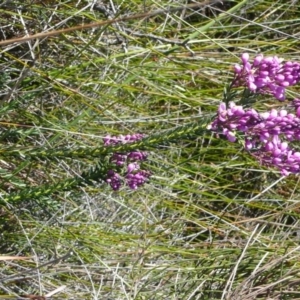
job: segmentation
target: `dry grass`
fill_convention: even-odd
[[[299,299],[299,209],[298,176],[282,178],[275,171],[265,169],[243,152],[241,146],[205,134],[194,138],[183,138],[152,149],[147,165],[153,174],[151,181],[137,192],[124,188],[117,194],[104,184],[74,188],[68,191],[57,191],[46,197],[30,198],[1,205],[1,254],[8,256],[32,256],[31,260],[0,261],[0,299],[21,299],[33,295],[55,299],[237,299]],[[46,38],[2,46],[0,53],[0,140],[2,148],[0,155],[1,196],[18,193],[27,188],[56,183],[79,174],[103,158],[34,158],[8,155],[17,149],[20,153],[38,149],[68,149],[100,147],[103,135],[141,132],[150,135],[203,119],[208,114],[213,113],[221,100],[224,86],[231,80],[233,66],[242,52],[276,54],[289,59],[298,59],[298,1],[224,1],[192,9],[183,9],[147,18],[135,19],[83,30],[78,30]],[[171,7],[182,7],[187,1],[114,1],[71,1],[5,1],[0,6],[0,39],[4,40],[106,20],[111,18]],[[258,110],[277,106],[269,99],[261,99]],[[289,98],[298,95],[297,87],[289,92]]]

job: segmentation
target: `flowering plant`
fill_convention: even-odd
[[[134,151],[126,152],[117,152],[113,153],[110,159],[111,163],[116,166],[117,171],[113,169],[108,170],[106,178],[106,182],[109,183],[113,190],[118,191],[122,185],[122,176],[119,174],[122,173],[124,178],[125,184],[129,186],[130,188],[135,190],[140,186],[144,184],[151,174],[149,171],[144,170],[140,169],[140,165],[139,162],[146,160],[147,156],[147,152],[138,151]],[[133,134],[135,135],[117,136],[105,136],[103,140],[105,146],[132,143],[141,139],[145,136],[141,134]]]
[[[231,101],[228,103],[222,102],[219,106],[216,117],[212,123],[208,126],[208,129],[223,135],[231,142],[235,142],[238,137],[243,137],[244,148],[263,165],[268,166],[273,166],[280,170],[283,175],[287,175],[300,172],[300,152],[293,148],[292,142],[300,140],[300,99],[295,99],[284,109],[279,110],[273,109],[267,112],[259,112],[252,108],[242,106],[238,105]],[[297,62],[285,62],[276,56],[272,57],[264,57],[260,54],[255,57],[252,63],[249,62],[249,55],[245,53],[241,55],[242,65],[236,65],[234,68],[235,75],[228,92],[234,87],[242,86],[251,94],[268,94],[273,96],[280,101],[285,101],[285,88],[297,84],[300,80],[300,64]],[[227,94],[225,99],[231,98]]]
[[[235,74],[233,82],[233,86],[246,86],[251,92],[258,93],[270,94],[280,101],[285,101],[285,88],[299,83],[300,79],[300,63],[288,61],[284,63],[283,59],[276,56],[272,57],[263,57],[262,53],[255,57],[252,63],[249,62],[249,53],[245,53],[241,55],[242,65],[236,64],[234,68]]]

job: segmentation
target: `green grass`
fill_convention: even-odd
[[[0,262],[0,299],[14,299],[31,295],[50,296],[54,299],[175,299],[241,299],[300,299],[299,246],[299,178],[293,175],[283,179],[276,170],[265,168],[243,151],[242,146],[216,137],[205,129],[222,98],[225,85],[229,83],[233,75],[232,67],[243,52],[277,55],[288,59],[299,59],[299,7],[289,1],[254,0],[250,1],[226,1],[203,8],[182,10],[85,30],[77,30],[62,35],[0,47],[0,186],[1,204],[0,211],[0,255],[31,256],[27,261],[9,260]],[[0,39],[8,39],[51,30],[56,30],[107,19],[102,12],[92,7],[92,1],[15,1],[11,4],[0,4]],[[90,172],[107,160],[107,154],[117,148],[105,150],[101,139],[106,135],[132,134],[136,132],[145,133],[149,139],[135,145],[149,150],[149,158],[145,164],[153,175],[147,184],[135,191],[124,188],[115,193],[103,181],[79,185],[72,180]],[[116,9],[116,17],[171,7],[180,7],[187,1],[113,0],[104,2],[107,8]],[[261,97],[255,108],[263,110],[279,106],[272,98]],[[289,98],[297,97],[299,87],[289,89]],[[72,182],[72,188],[62,188],[65,182]]]

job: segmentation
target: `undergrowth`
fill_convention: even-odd
[[[299,299],[299,200],[297,175],[283,176],[275,169],[263,167],[245,152],[239,143],[232,143],[206,130],[223,98],[224,88],[233,78],[233,64],[238,63],[241,53],[276,55],[289,60],[299,58],[298,40],[298,1],[209,1],[185,8],[186,1],[119,0],[103,1],[4,1],[0,6],[0,40],[6,40],[159,9],[173,9],[163,13],[65,33],[53,36],[0,46],[0,124],[1,254],[15,259],[1,260],[0,299],[45,299],[192,299]],[[110,166],[109,155],[119,151],[131,151],[136,148],[148,152],[147,160],[143,164],[152,174],[146,184],[133,191],[126,186],[114,192],[105,181],[105,175]],[[108,135],[115,136],[140,133],[146,137],[132,144],[104,147],[103,138]],[[260,111],[284,105],[262,95],[254,106]],[[297,86],[289,89],[288,97],[295,98],[298,94]],[[28,257],[20,261],[16,257]]]

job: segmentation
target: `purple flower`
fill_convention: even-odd
[[[128,164],[127,169],[127,174],[131,173],[140,169],[140,168],[139,164],[135,162],[136,163],[132,163]]]
[[[235,77],[233,81],[233,86],[246,86],[251,91],[255,93],[271,94],[277,99],[281,101],[285,100],[285,88],[299,83],[300,79],[300,63],[288,61],[283,64],[283,59],[276,57],[278,56],[270,57],[263,57],[262,53],[255,57],[252,63],[249,60],[249,54],[243,53],[241,57],[242,65],[235,65],[234,69],[235,73]]]
[[[127,160],[134,161],[138,160],[142,161],[146,159],[147,157],[147,153],[145,152],[136,151],[132,151],[128,153],[120,153],[118,152],[113,154],[110,160],[110,161],[114,163],[118,166],[124,166]],[[139,140],[143,138],[144,136],[145,135],[141,134],[136,133],[138,134],[128,135],[112,136],[108,135],[103,138],[104,144],[106,146],[131,143]]]
[[[129,160],[134,161],[143,161],[147,158],[148,154],[147,152],[135,151],[131,151],[133,152],[130,152],[127,156]]]
[[[283,175],[287,175],[291,173],[300,173],[300,152],[296,151],[290,146],[290,142],[296,141],[300,141],[300,117],[299,108],[300,100],[295,99],[293,103],[296,114],[283,110],[277,110],[273,109],[268,112],[260,113],[253,109],[243,109],[243,107],[235,105],[232,101],[227,109],[225,103],[221,103],[218,110],[218,114],[214,121],[207,128],[225,136],[228,140],[232,142],[236,141],[236,134],[243,135],[245,148],[248,152],[259,160],[263,166],[274,166],[280,170]]]
[[[118,136],[114,136],[108,135],[103,138],[104,144],[106,146],[113,145],[131,143],[140,140],[145,137],[145,135],[137,133],[137,134],[123,136],[123,135]]]
[[[137,150],[126,153],[118,153],[120,152],[113,153],[110,159],[110,162],[116,165],[116,166],[122,174],[124,174],[125,183],[132,189],[136,189],[140,186],[143,185],[150,176],[150,171],[140,170],[140,166],[138,162],[145,161],[148,155],[146,152],[138,151]],[[137,134],[129,135],[112,136],[108,135],[103,138],[104,144],[106,146],[130,143],[140,140],[145,136],[142,134]],[[106,182],[110,184],[113,190],[119,190],[122,184],[122,176],[118,173],[113,170],[109,170],[106,178]]]
[[[138,188],[140,186],[144,184],[151,175],[152,174],[148,171],[143,170],[139,170],[135,172],[128,172],[125,177],[127,185],[132,189],[134,190]]]
[[[110,161],[114,163],[118,166],[120,166],[124,165],[127,159],[127,154],[117,153],[113,153],[111,158]]]
[[[112,170],[109,170],[107,174],[106,181],[112,188],[112,189],[116,191],[119,190],[122,184],[121,177],[119,174]]]

